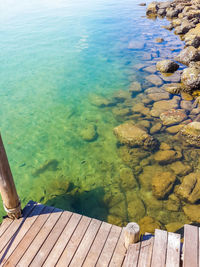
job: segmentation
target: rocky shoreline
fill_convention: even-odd
[[[149,57],[146,53],[144,57],[147,63],[135,65],[133,69],[144,72],[145,76],[142,81],[136,78],[131,84],[128,91],[121,90],[117,92],[110,98],[106,98],[96,95],[92,95],[90,100],[92,104],[100,108],[111,110],[118,123],[113,131],[117,139],[118,154],[126,166],[120,174],[119,189],[112,192],[106,198],[106,204],[108,208],[108,221],[122,225],[129,221],[137,221],[145,231],[151,232],[156,228],[161,228],[176,232],[184,223],[200,223],[200,170],[200,108],[199,104],[200,100],[200,1],[190,1],[178,0],[163,2],[152,2],[147,8],[146,14],[150,18],[165,17],[171,22],[166,28],[173,31],[185,42],[185,47],[172,58],[157,56],[156,52],[152,52]],[[159,44],[165,41],[162,36],[154,41]],[[134,49],[134,43],[132,42],[128,49]]]

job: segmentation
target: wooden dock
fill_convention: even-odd
[[[177,267],[181,266],[181,248],[180,235],[160,230],[156,230],[154,235],[146,234],[141,242],[129,245],[128,251],[124,247],[124,237],[125,229],[114,225],[74,213],[47,206],[30,201],[24,209],[22,218],[15,220],[6,217],[0,227],[0,266],[36,266],[34,267],[44,266],[48,267],[55,266],[93,267],[91,266],[104,267],[110,266],[115,267],[146,267],[150,266],[155,267]],[[195,226],[185,225],[184,256],[183,267],[199,267],[199,228]]]

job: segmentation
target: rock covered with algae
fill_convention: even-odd
[[[148,134],[145,130],[140,128],[136,126],[132,123],[131,122],[127,122],[125,123],[120,125],[114,128],[114,133],[118,139],[121,144],[127,145],[131,147],[138,147],[136,146],[142,147],[145,149],[155,149],[158,145],[158,141],[152,136]]]
[[[91,124],[89,124],[89,125],[81,130],[80,133],[81,138],[85,141],[91,142],[97,139],[98,135],[97,131],[97,127],[95,125]]]
[[[161,199],[165,198],[170,192],[171,191],[176,180],[176,176],[171,172],[161,172],[163,173],[158,173],[153,177],[152,182],[152,190],[153,194],[156,198]]]
[[[185,176],[181,184],[176,191],[176,194],[182,198],[182,199],[187,201],[193,204],[199,200],[200,200],[200,173],[198,172],[196,173],[190,173],[189,175]]]

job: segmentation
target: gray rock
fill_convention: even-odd
[[[181,63],[187,65],[192,61],[199,61],[200,59],[200,51],[195,48],[193,46],[189,46],[187,47],[180,52],[180,54],[174,59]]]
[[[199,89],[200,85],[200,70],[195,67],[191,67],[184,69],[184,70],[181,77],[181,81],[184,87],[184,90],[188,92],[193,91],[191,90]]]

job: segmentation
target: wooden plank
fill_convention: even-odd
[[[18,263],[17,267],[18,266],[22,266],[22,267],[26,266],[30,266],[29,265],[42,245],[45,240],[58,220],[62,213],[62,211],[58,209],[55,209],[50,215],[45,223],[42,227],[33,241],[24,254]]]
[[[109,234],[110,230],[112,226],[112,225],[105,222],[103,222],[96,237],[88,254],[83,265],[85,267],[91,266],[95,266],[95,265],[102,250]]]
[[[62,214],[54,227],[48,237],[45,241],[40,249],[33,260],[29,266],[42,266],[51,250],[55,244],[59,237],[69,220],[72,214],[71,212],[64,211]]]
[[[26,219],[23,225],[23,226],[18,233],[11,238],[11,240],[0,254],[1,264],[4,264],[8,258],[18,245],[26,233],[30,228],[34,222],[40,214],[44,208],[44,206],[40,204],[38,204],[33,210],[31,214]]]
[[[139,255],[141,242],[138,243],[129,245],[129,246],[126,257],[125,256],[125,260],[123,264],[123,267],[136,267],[138,262]]]
[[[136,266],[141,267],[150,267],[151,265],[152,252],[153,248],[154,239],[155,238],[151,237],[150,238],[141,242],[140,252],[138,261],[138,265]]]
[[[184,252],[183,263],[183,267],[197,267],[198,265],[198,243],[199,235],[198,237],[199,232],[198,227],[190,225],[184,225]]]
[[[109,265],[109,267],[115,267],[122,266],[122,264],[124,260],[126,252],[126,249],[124,245],[124,227],[119,238],[119,240],[113,254],[111,261]]]
[[[180,265],[180,234],[170,233],[169,231],[168,236],[167,252],[166,261],[166,267],[179,267]]]
[[[82,239],[85,234],[86,230],[87,230],[89,225],[92,219],[85,216],[83,216],[80,221],[71,238],[64,250],[57,264],[55,265],[58,267],[69,266],[70,263]],[[46,265],[47,267],[51,265]]]
[[[12,224],[13,220],[7,217],[7,218],[4,219],[0,227],[0,238],[11,224]]]
[[[62,233],[62,234],[57,241],[55,245],[48,256],[43,266],[44,267],[55,266],[59,259],[62,253],[69,241],[71,237],[74,232],[82,217],[81,215],[77,214],[74,213],[70,219],[68,223]],[[83,217],[83,224],[85,224],[87,225],[87,221],[88,221],[90,222],[90,221],[87,217]],[[88,220],[86,221],[85,219],[87,219]]]
[[[94,266],[99,267],[108,266],[111,259],[116,246],[119,239],[119,237],[122,231],[122,228],[117,226],[113,225],[110,232],[107,240],[99,258],[96,265]]]
[[[21,241],[11,255],[7,260],[5,266],[11,266],[9,267],[16,265],[19,261],[34,239],[40,230],[41,228],[48,218],[53,210],[55,209],[52,207],[45,207],[41,214],[40,215],[36,220],[29,230],[25,235]]]
[[[152,262],[151,266],[154,267],[161,267],[165,266],[166,257],[167,243],[167,231],[163,231],[163,230],[156,229],[155,232],[154,244],[153,247]]]
[[[81,266],[82,266],[83,263],[92,244],[99,229],[101,225],[101,221],[94,219],[92,219],[92,220],[77,250],[70,264],[71,267],[74,266],[74,267]]]
[[[1,237],[0,240],[0,252],[2,252],[2,251],[13,236],[18,234],[18,233],[22,227],[25,221],[28,216],[36,206],[35,207],[35,202],[33,202],[29,204],[31,205],[27,205],[24,209],[23,213],[23,217],[17,220],[13,221],[14,222],[10,225],[12,226],[7,228],[7,229]]]

